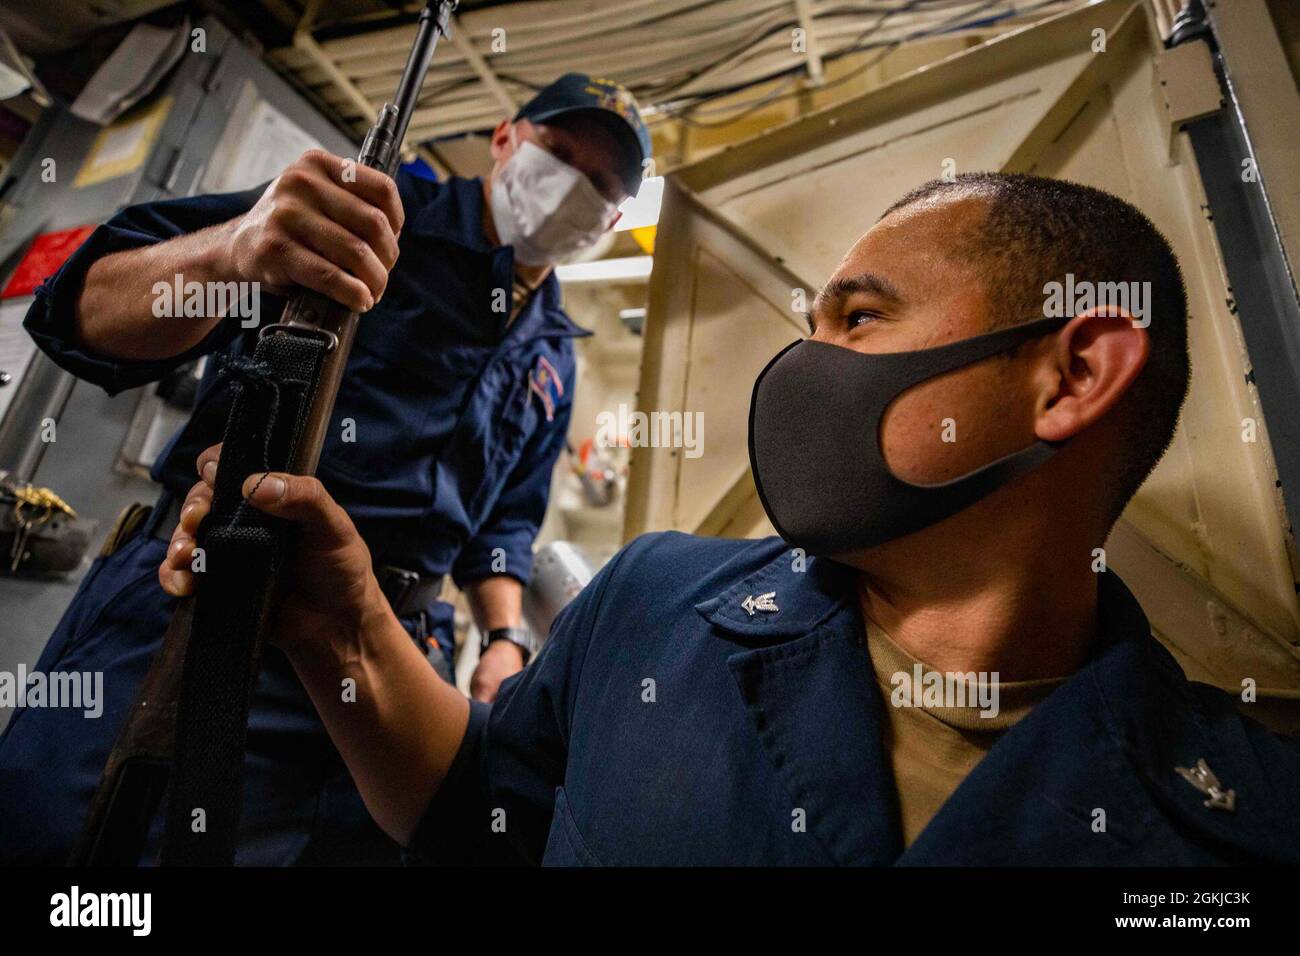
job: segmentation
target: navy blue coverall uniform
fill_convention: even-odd
[[[575,375],[572,338],[587,334],[562,311],[558,281],[551,275],[511,322],[513,253],[509,247],[490,248],[483,234],[482,183],[458,178],[440,184],[401,173],[397,181],[406,216],[397,261],[380,304],[362,318],[317,474],[354,521],[379,566],[390,565],[431,577],[450,573],[459,585],[503,572],[527,583],[535,536],[546,508],[553,465],[565,442]],[[42,672],[104,672],[103,717],[87,720],[80,710],[30,709],[15,712],[0,743],[0,861],[62,863],[73,845],[108,752],[177,603],[157,583],[156,570],[166,551],[166,511],[196,480],[197,453],[221,439],[232,395],[216,361],[209,359],[193,415],[153,468],[164,489],[150,526],[111,557],[96,560],[35,667]],[[398,861],[398,848],[370,821],[335,749],[285,657],[270,647],[250,716],[240,863],[281,864],[304,860]],[[256,333],[227,318],[194,349],[165,361],[120,361],[89,353],[74,341],[75,303],[90,264],[106,254],[157,242],[231,219],[251,209],[262,189],[185,199],[128,207],[99,229],[39,291],[25,324],[41,348],[64,368],[112,393],[144,384],[207,352],[251,354]],[[452,646],[451,607],[438,601],[403,619],[416,640],[426,626],[449,656]],[[275,322],[284,300],[263,295],[261,324]],[[354,421],[355,441],[344,441],[346,419]]]
[[[881,742],[886,716],[867,647],[852,572],[826,559],[799,561],[782,540],[742,541],[698,538],[672,532],[643,536],[624,549],[560,615],[538,659],[504,683],[491,706],[474,702],[465,741],[411,842],[414,857],[424,862],[508,861],[568,865],[818,865],[851,864],[1030,865],[1162,865],[1300,861],[1300,742],[1277,736],[1238,712],[1229,694],[1186,680],[1173,658],[1154,639],[1139,605],[1111,570],[1099,575],[1099,631],[1088,662],[1000,738],[911,845],[904,850],[889,757]],[[1205,807],[1206,796],[1176,772],[1200,760],[1236,795],[1233,812]],[[745,599],[770,592],[777,611],[762,611]]]

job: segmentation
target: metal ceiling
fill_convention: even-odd
[[[825,63],[866,50],[885,51],[929,36],[981,35],[1086,4],[1084,0],[695,0],[530,0],[526,2],[462,3],[449,42],[440,47],[411,127],[411,142],[423,142],[489,129],[563,71],[577,69],[618,80],[634,90],[652,126],[668,118],[707,125],[730,120],[739,111],[732,99],[721,105],[710,102],[760,81],[780,79],[757,104],[825,82]],[[270,57],[348,128],[363,130],[394,86],[414,33],[413,20],[422,3],[407,4],[394,14],[365,14],[353,20],[327,19],[335,5],[312,0],[289,45],[270,51]],[[794,30],[803,30],[804,44],[796,44]]]

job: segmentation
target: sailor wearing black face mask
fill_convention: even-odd
[[[399,659],[410,651],[365,575],[365,550],[344,514],[307,479],[259,483],[253,504],[304,524],[307,602],[336,602],[348,634],[324,638],[307,618],[282,617],[277,638],[304,680],[378,823],[421,857],[439,861],[521,860],[557,864],[1192,864],[1300,860],[1300,747],[1238,714],[1229,695],[1189,681],[1152,636],[1140,607],[1112,571],[1094,573],[1093,552],[1169,443],[1188,382],[1185,296],[1177,264],[1166,242],[1135,208],[1095,189],[1030,177],[978,173],[924,186],[892,208],[852,249],[814,303],[813,338],[778,357],[756,383],[751,414],[751,459],[765,507],[788,540],[728,541],[668,533],[641,537],[615,557],[555,622],[547,647],[523,673],[504,682],[493,706],[467,702],[449,687],[403,680]],[[1055,321],[1029,320],[1044,283],[1067,273],[1097,281],[1151,281],[1154,307],[1149,323],[1100,308]],[[355,677],[363,703],[340,706],[334,688]],[[185,522],[195,523],[209,496],[198,486]],[[164,582],[184,568],[165,564]]]

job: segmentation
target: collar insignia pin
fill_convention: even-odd
[[[752,617],[757,610],[769,613],[777,612],[779,609],[774,600],[775,596],[775,590],[761,594],[756,598],[752,595],[747,596],[741,603],[742,608]]]
[[[1230,789],[1224,790],[1216,776],[1207,765],[1204,759],[1199,758],[1194,768],[1175,767],[1176,772],[1186,781],[1209,798],[1203,802],[1204,807],[1235,813],[1235,791]]]

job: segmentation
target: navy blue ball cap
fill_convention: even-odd
[[[652,154],[651,140],[635,99],[628,89],[616,82],[576,72],[565,74],[539,92],[519,110],[513,120],[527,119],[531,122],[541,123],[581,111],[597,111],[602,117],[612,120],[607,125],[624,144],[626,161],[620,175],[630,194],[636,194],[640,184],[644,163]]]

